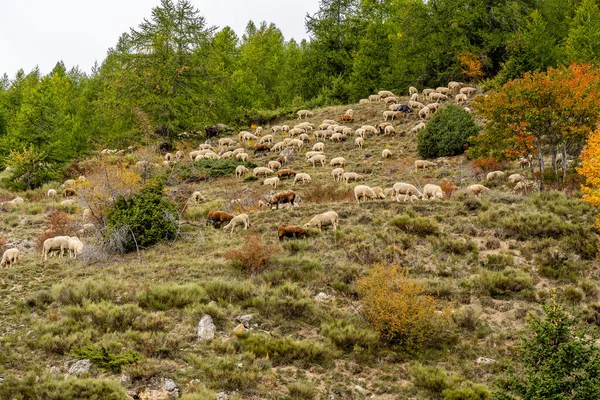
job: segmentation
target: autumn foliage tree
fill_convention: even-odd
[[[418,281],[408,277],[407,272],[396,266],[374,265],[365,276],[357,280],[356,287],[360,295],[364,313],[374,329],[378,331],[384,339],[412,347],[419,347],[436,338],[441,329],[447,322],[447,312],[438,313],[438,303],[434,297],[426,294],[426,287]]]
[[[582,189],[584,193],[583,200],[596,208],[600,207],[600,160],[597,155],[600,155],[600,130],[597,129],[589,135],[586,146],[584,148],[581,154],[581,161],[582,165],[577,171],[586,178],[586,185],[582,186]],[[596,226],[600,227],[600,216],[598,216],[596,220]]]
[[[543,185],[544,166],[543,153],[548,150],[552,157],[552,163],[555,167],[557,154],[562,153],[563,183],[566,177],[567,148],[575,154],[600,120],[600,76],[598,69],[588,64],[582,65],[573,64],[568,67],[549,68],[547,72],[526,73],[523,78],[510,81],[497,90],[476,100],[475,106],[481,115],[489,121],[485,127],[484,132],[473,139],[474,146],[469,152],[472,157],[493,156],[498,160],[513,159],[527,155],[537,155]]]

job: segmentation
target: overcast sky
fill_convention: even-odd
[[[143,18],[149,18],[152,8],[160,4],[160,0],[107,0],[101,1],[79,0],[0,0],[2,20],[0,24],[0,76],[6,72],[12,79],[18,69],[22,68],[29,73],[37,64],[43,74],[48,73],[58,61],[63,60],[68,69],[77,65],[83,70],[89,72],[94,61],[102,62],[109,47],[114,47],[120,35],[142,22]],[[190,0],[205,18],[208,25],[220,27],[231,26],[241,37],[249,20],[253,20],[257,25],[263,21],[275,23],[287,39],[293,38],[299,41],[307,36],[304,25],[304,18],[307,13],[313,14],[318,8],[319,0]]]

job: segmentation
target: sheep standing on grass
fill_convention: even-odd
[[[498,179],[499,180],[504,178],[505,177],[505,173],[502,171],[494,171],[487,174],[486,177],[487,180],[494,180]]]
[[[238,165],[236,168],[235,172],[236,174],[236,178],[242,178],[250,171],[246,167],[242,165]]]
[[[417,134],[420,130],[425,129],[426,125],[425,123],[421,122],[415,126],[409,131],[412,133]]]
[[[474,184],[467,187],[467,191],[479,198],[480,195],[490,190],[490,189],[482,185],[478,184]]]
[[[69,257],[72,257],[76,259],[78,254],[80,255],[81,254],[84,247],[84,245],[78,237],[71,237],[68,243]]]
[[[321,163],[321,166],[324,167],[326,162],[326,157],[323,155],[314,155],[307,160],[307,162],[312,164],[312,165],[314,168],[316,163]]]
[[[355,199],[357,203],[360,203],[360,198],[362,198],[364,202],[365,201],[373,199],[375,199],[378,197],[375,193],[369,186],[363,185],[359,185],[354,188],[354,193]]]
[[[390,125],[391,126],[386,126],[384,129],[384,134],[387,135],[391,135],[396,134],[396,131],[394,127]]]
[[[64,251],[69,249],[69,244],[70,236],[55,236],[57,237],[50,238],[45,240],[42,247],[42,256],[44,259],[44,261],[47,261],[49,253],[53,251],[60,251],[59,257],[62,257],[64,255]]]
[[[343,179],[346,184],[348,184],[351,179],[355,181],[362,180],[362,176],[355,172],[344,172],[343,175]]]
[[[386,196],[383,189],[381,187],[377,186],[376,187],[372,187],[371,189],[375,194],[377,199],[385,199],[386,197]]]
[[[371,102],[376,101],[380,101],[381,97],[382,96],[376,95],[370,95],[368,98],[369,101]]]
[[[270,187],[274,190],[277,189],[278,185],[279,185],[280,181],[278,177],[273,177],[269,178],[266,178],[263,183],[266,186],[272,186]]]
[[[437,166],[437,164],[433,162],[425,160],[416,160],[414,163],[415,169],[417,170],[420,168],[424,170],[427,168],[432,168]]]
[[[324,143],[320,142],[318,142],[313,145],[312,150],[315,151],[323,152],[324,150]]]
[[[298,119],[302,119],[304,117],[313,117],[314,114],[311,111],[307,110],[301,110],[297,112],[298,118]]]
[[[7,265],[8,267],[12,267],[13,265],[17,263],[19,255],[19,250],[16,248],[12,248],[7,250],[3,253],[2,259],[0,262],[0,267],[3,267]]]
[[[359,136],[360,137],[355,138],[355,144],[361,149],[362,149],[364,144],[364,140],[363,138]]]
[[[455,96],[455,99],[458,104],[459,103],[468,101],[468,98],[466,94],[459,94]]]
[[[392,152],[388,149],[384,149],[382,152],[382,158],[385,159],[390,158],[392,156]]]
[[[404,203],[409,199],[413,201],[414,197],[418,198],[422,198],[423,196],[422,194],[414,185],[402,182],[398,182],[393,185],[393,196],[399,203],[400,199],[400,195],[404,195]]]
[[[274,173],[274,171],[272,169],[264,167],[257,167],[253,169],[253,173],[255,176],[259,176],[261,175],[266,177],[269,175]]]
[[[293,184],[295,185],[296,183],[300,181],[303,183],[309,183],[311,182],[311,178],[309,174],[305,173],[297,173],[295,176]]]
[[[519,174],[512,174],[508,177],[508,181],[511,183],[517,183],[524,180],[526,179],[521,175]]]
[[[55,189],[49,189],[47,193],[47,197],[50,198],[55,198],[57,195],[57,193]]]
[[[333,177],[334,181],[342,181],[342,177],[344,173],[344,169],[342,168],[335,168],[331,173]]]
[[[437,198],[438,199],[443,199],[444,196],[442,188],[440,186],[432,184],[426,184],[423,189],[423,199],[426,200],[430,199],[432,200]]]
[[[307,234],[307,230],[298,226],[292,225],[282,225],[284,224],[278,226],[278,237],[281,242],[285,238],[306,238]]]
[[[345,167],[346,165],[346,160],[342,157],[335,157],[337,158],[333,158],[330,162],[330,166],[336,166]]]
[[[321,232],[323,226],[332,225],[334,231],[337,230],[339,218],[337,213],[334,211],[327,211],[327,212],[314,216],[310,221],[303,226],[304,229],[307,229],[311,227],[317,227]]]
[[[230,230],[232,235],[234,232],[236,227],[239,226],[244,226],[244,230],[247,230],[249,226],[249,218],[247,214],[240,214],[231,219],[229,223],[222,228],[225,232]]]
[[[198,191],[194,191],[192,195],[192,200],[193,200],[195,204],[199,204],[200,202],[205,200],[204,196]]]

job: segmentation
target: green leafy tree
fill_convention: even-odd
[[[533,317],[530,321],[531,336],[522,340],[521,351],[524,372],[511,377],[506,381],[502,392],[496,394],[496,398],[505,400],[512,399],[568,399],[579,400],[600,398],[600,350],[595,343],[595,337],[578,326],[575,318],[568,315],[564,308],[556,303],[551,303],[543,306],[546,316],[540,319]]]
[[[565,45],[566,62],[578,62],[582,63],[589,62],[598,64],[600,60],[600,10],[595,0],[582,0],[571,23]]]
[[[56,172],[54,168],[54,163],[50,162],[47,153],[30,145],[29,147],[23,147],[22,151],[13,149],[5,161],[5,165],[10,168],[10,173],[8,177],[2,181],[6,186],[22,190],[36,188],[49,181],[56,178]]]
[[[469,137],[476,135],[480,128],[475,124],[470,114],[463,109],[455,105],[450,105],[442,108],[432,116],[425,129],[418,133],[418,151],[420,156],[424,158],[433,158],[443,156],[453,156],[464,153]]]

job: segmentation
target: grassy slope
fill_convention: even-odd
[[[346,195],[317,204],[306,201],[293,210],[256,210],[256,201],[268,191],[260,183],[224,178],[197,185],[208,201],[188,208],[187,217],[203,225],[203,215],[215,204],[222,204],[224,210],[250,213],[251,228],[261,234],[263,242],[279,249],[269,270],[257,276],[247,276],[223,257],[227,251],[242,245],[246,231],[231,235],[206,227],[184,226],[184,237],[175,243],[158,245],[137,255],[132,253],[104,263],[89,265],[74,260],[53,258],[43,265],[37,251],[24,248],[19,265],[0,271],[1,327],[0,374],[21,377],[32,371],[46,375],[52,365],[63,369],[71,351],[89,343],[102,344],[114,354],[134,349],[146,359],[122,370],[132,379],[124,384],[129,389],[144,388],[152,376],[173,377],[183,393],[238,390],[237,398],[359,398],[436,398],[436,384],[417,383],[408,368],[414,362],[441,367],[455,377],[454,387],[467,380],[490,384],[500,371],[513,363],[515,345],[529,312],[540,313],[540,305],[555,291],[591,316],[597,300],[597,269],[587,250],[574,245],[575,225],[588,232],[592,229],[593,212],[588,207],[559,193],[527,197],[511,196],[509,186],[500,185],[470,211],[460,194],[441,202],[396,203],[389,199],[357,205]],[[359,312],[353,281],[373,263],[395,263],[411,269],[411,275],[427,283],[430,291],[455,310],[456,322],[440,344],[414,352],[377,341]],[[326,142],[327,160],[341,155],[349,161],[346,170],[360,172],[369,186],[389,187],[396,181],[406,181],[421,186],[446,179],[461,187],[480,181],[461,156],[433,171],[415,172],[411,165],[416,157],[416,137],[406,134],[392,137],[368,136],[364,150],[357,149],[352,139],[340,144]],[[33,241],[44,229],[44,213],[55,205],[38,192],[25,194],[32,201],[18,209],[0,212],[0,234],[6,238]],[[332,209],[340,214],[340,232],[328,230],[302,241],[278,243],[276,233],[279,223],[302,224],[318,213]],[[357,119],[350,127],[379,123],[384,104],[354,105],[317,110],[311,122],[318,123],[353,107]],[[399,214],[431,218],[442,230],[439,236],[408,235],[388,223]],[[295,189],[302,199],[315,184],[332,184],[329,167],[311,168],[300,153],[293,158],[291,168],[312,175],[311,185],[294,187],[286,180],[278,190]],[[217,339],[210,343],[196,341],[196,326],[203,314],[212,314],[218,329]],[[353,327],[345,335],[347,346],[333,345],[331,329],[322,328],[337,322]],[[235,338],[236,315],[254,314],[252,331]],[[120,372],[94,368],[89,376],[119,380]],[[495,267],[485,267],[489,255],[510,254]],[[407,131],[419,121],[412,117],[397,123],[398,131]],[[316,302],[313,298],[319,291],[335,296],[329,302]],[[480,356],[497,359],[495,363],[480,366],[474,362]],[[391,160],[381,161],[381,151],[387,147],[395,154]],[[272,154],[254,161],[261,165],[274,158]],[[243,198],[242,207],[231,205],[230,199]],[[340,192],[349,192],[353,185],[339,184]],[[549,221],[556,229],[539,230]],[[553,279],[548,268],[559,271]]]

